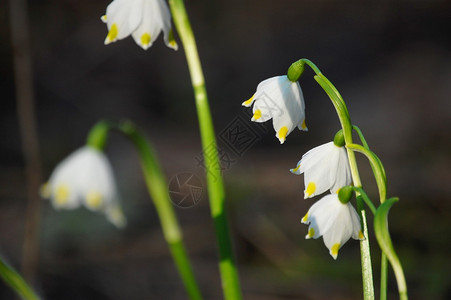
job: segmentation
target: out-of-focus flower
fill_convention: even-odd
[[[335,259],[337,258],[339,249],[352,237],[353,239],[360,240],[365,239],[361,229],[360,219],[355,209],[349,202],[345,204],[341,202],[336,194],[330,194],[325,196],[313,205],[302,219],[302,223],[306,224],[310,224],[306,238],[306,239],[323,237],[324,243],[329,250],[331,256]]]
[[[307,152],[298,163],[296,168],[289,170],[293,173],[298,175],[304,173],[304,182],[305,186],[304,197],[309,198],[327,191],[328,189],[333,193],[337,192],[342,187],[351,184],[352,180],[349,164],[346,151],[344,147],[336,146],[334,142],[330,142],[314,148]]]
[[[127,37],[131,34],[136,43],[146,51],[158,37],[161,31],[163,31],[166,45],[175,50],[179,48],[175,41],[171,27],[171,16],[168,6],[164,0],[115,0],[108,5],[105,15],[101,19],[107,26],[109,31],[104,44],[108,44]]]
[[[255,94],[249,99],[241,104],[249,108],[253,103],[253,116],[251,121],[258,122],[264,122],[273,119],[273,126],[280,143],[283,144],[287,136],[297,127],[301,130],[307,131],[305,120],[305,106],[302,91],[298,82],[291,82],[286,75],[284,76],[278,76],[267,79],[261,82],[257,87]]]
[[[55,209],[74,209],[82,205],[91,210],[105,213],[109,221],[118,227],[125,226],[126,221],[118,201],[118,195],[112,169],[110,164],[104,153],[90,146],[84,146],[73,153],[57,165],[49,180],[41,189],[41,195],[45,198],[49,198]]]

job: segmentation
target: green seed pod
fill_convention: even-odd
[[[346,186],[339,189],[338,193],[338,197],[341,203],[342,202],[344,204],[348,203],[350,200],[353,194],[353,187],[351,186]]]
[[[101,151],[104,149],[108,135],[109,127],[110,127],[108,122],[106,121],[100,121],[92,128],[88,135],[87,140],[87,145],[88,145]]]
[[[339,130],[336,134],[334,138],[334,144],[338,147],[342,147],[346,144],[345,143],[344,137],[343,130]]]
[[[296,82],[300,77],[304,71],[305,67],[305,63],[301,60],[294,62],[289,68],[287,74],[288,79],[293,82]]]

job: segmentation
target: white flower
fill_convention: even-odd
[[[104,153],[90,146],[84,146],[73,153],[57,165],[48,182],[42,188],[41,193],[44,198],[50,198],[51,202],[56,209],[74,209],[82,205],[91,210],[105,213],[110,222],[119,227],[123,227],[126,221],[119,204],[115,181],[112,169],[110,164]]]
[[[333,193],[337,192],[341,187],[350,185],[352,181],[350,168],[345,148],[337,146],[332,142],[330,142],[314,148],[307,152],[298,163],[296,168],[289,170],[293,173],[298,175],[304,173],[304,182],[305,186],[304,197],[309,198],[327,191],[328,189]]]
[[[338,194],[328,194],[313,205],[302,219],[302,223],[306,224],[310,224],[306,238],[306,239],[323,237],[324,243],[329,250],[332,257],[336,259],[340,248],[352,237],[353,239],[360,240],[364,239],[364,236],[361,230],[360,218],[353,206],[349,203],[343,204],[338,198]]]
[[[162,29],[166,45],[176,51],[178,47],[174,39],[171,27],[171,17],[168,6],[164,0],[115,0],[108,5],[105,15],[100,19],[107,24],[109,32],[105,40],[105,45],[127,37],[131,34],[136,43],[145,50],[152,46],[153,41],[157,39]]]
[[[291,82],[286,75],[284,76],[278,76],[267,79],[261,82],[257,87],[255,94],[248,100],[242,103],[243,106],[249,107],[255,102],[253,109],[253,116],[251,121],[258,122],[264,122],[273,119],[273,126],[280,143],[283,144],[287,136],[297,127],[301,130],[307,131],[305,120],[305,106],[302,91],[298,82]]]

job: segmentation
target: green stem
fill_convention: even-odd
[[[91,146],[96,148],[102,150],[106,142],[109,129],[116,129],[130,139],[136,148],[140,158],[146,184],[150,195],[156,208],[160,221],[163,233],[171,251],[175,263],[181,277],[190,299],[197,300],[202,299],[194,274],[190,265],[188,256],[185,250],[182,239],[182,234],[171,202],[165,177],[159,165],[156,154],[151,145],[146,139],[140,130],[132,123],[128,121],[116,122],[100,121],[93,127],[88,136],[87,143]]]
[[[360,195],[362,199],[369,208],[371,212],[372,212],[374,216],[376,212],[376,208],[372,202],[369,198],[365,191],[362,188],[358,187],[353,187],[354,190],[359,193],[359,197]]]
[[[380,299],[382,300],[386,300],[387,298],[387,281],[388,275],[387,277],[388,269],[387,258],[384,252],[382,252],[381,255],[381,266],[380,264],[381,269],[380,292]],[[357,133],[363,145],[363,147],[369,151],[369,146],[361,130],[357,126],[353,125],[353,128]],[[375,156],[379,166],[379,168],[383,174],[385,182],[386,182],[386,176],[384,168],[382,163],[379,158]],[[373,174],[377,174],[375,168],[372,163],[371,165],[373,172]]]
[[[225,299],[231,299],[236,300],[241,299],[241,291],[235,261],[230,234],[225,204],[225,193],[218,154],[213,124],[208,102],[203,73],[193,32],[191,26],[184,4],[183,0],[169,0],[171,11],[177,31],[183,44],[193,86],[199,123],[202,146],[204,151],[204,157],[211,214],[213,219],[219,248],[219,266],[222,282],[222,286]]]
[[[331,100],[335,108],[342,127],[346,145],[352,144],[352,125],[348,111],[344,101],[340,94],[333,84],[325,77],[314,63],[307,59],[302,59],[295,63],[308,64],[316,74],[314,78],[327,94]],[[363,284],[363,292],[365,300],[370,300],[374,299],[374,290],[371,259],[368,232],[366,218],[366,214],[364,209],[359,209],[361,220],[362,218],[363,232],[366,238],[360,241],[361,251],[362,276]],[[356,160],[354,152],[347,148],[347,152],[354,186],[358,187],[362,186],[359,174]],[[356,196],[359,196],[358,191]]]
[[[14,269],[4,262],[2,258],[0,258],[0,275],[6,284],[18,294],[22,299],[29,300],[38,300],[40,299],[32,289],[19,274]]]
[[[374,225],[376,237],[380,247],[392,266],[394,272],[398,287],[399,296],[401,300],[407,300],[407,287],[403,270],[402,266],[396,253],[393,246],[388,230],[388,213],[393,204],[397,202],[399,198],[388,198],[385,202],[381,204],[377,210],[374,220]]]
[[[384,177],[380,178],[381,183],[377,184],[382,186],[385,191],[387,183],[387,175],[386,177],[384,166],[379,158],[375,154],[371,152],[367,142],[361,130],[357,126],[353,125],[352,127],[357,133],[363,145],[363,148],[367,150],[373,161],[370,165],[374,175],[377,176],[378,173]],[[387,257],[383,251],[381,257],[381,271],[380,294],[380,300],[387,300],[387,274],[388,270]],[[381,203],[386,200],[384,195],[383,197],[381,193],[386,194],[386,192],[381,192],[379,188],[379,195],[381,195]],[[376,177],[376,182],[379,178]]]
[[[357,125],[352,125],[352,129],[356,131],[364,147],[369,150],[369,146],[362,132],[359,127],[355,126]]]
[[[121,122],[118,126],[119,131],[128,137],[135,146],[139,154],[144,175],[147,186],[159,216],[164,236],[169,245],[173,257],[182,279],[185,287],[191,299],[202,299],[194,274],[190,265],[188,257],[182,241],[182,234],[169,196],[167,183],[156,158],[156,154],[151,145],[140,131],[130,122]]]
[[[380,300],[386,300],[387,298],[387,292],[388,268],[387,257],[384,252],[382,252],[381,257],[381,272],[380,276],[381,280],[380,285]]]
[[[385,172],[381,163],[378,157],[371,151],[360,145],[351,143],[346,145],[346,148],[350,150],[359,152],[365,155],[368,159],[370,163],[373,170],[375,179],[378,187],[380,199],[380,203],[384,202],[386,198],[386,181]]]

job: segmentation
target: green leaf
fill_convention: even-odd
[[[378,242],[380,247],[387,257],[394,271],[399,291],[400,299],[405,300],[407,299],[407,288],[406,284],[403,270],[401,264],[395,251],[391,240],[388,228],[388,215],[389,211],[393,204],[400,200],[397,198],[389,198],[383,203],[378,207],[374,220],[374,227],[376,238]]]
[[[16,292],[22,299],[27,300],[38,300],[40,299],[37,295],[21,276],[11,267],[0,258],[0,276],[8,286]]]

